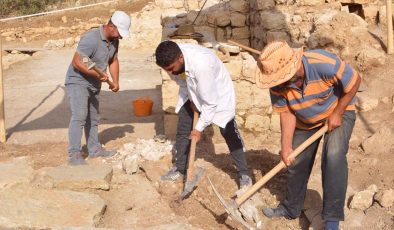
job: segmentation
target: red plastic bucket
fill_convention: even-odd
[[[148,97],[144,97],[140,98],[136,98],[138,99],[132,101],[133,109],[135,116],[141,117],[146,116],[148,116],[152,114],[153,101]]]

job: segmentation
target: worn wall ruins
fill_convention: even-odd
[[[378,37],[382,38],[382,26],[385,22],[385,7],[381,1],[356,0],[327,1],[323,0],[218,0],[208,0],[195,22],[194,27],[196,31],[201,33],[205,36],[200,40],[186,39],[177,39],[176,42],[187,42],[198,43],[215,51],[229,70],[235,86],[237,101],[236,119],[243,132],[253,133],[264,138],[266,133],[279,132],[279,115],[272,112],[268,91],[257,88],[255,84],[255,57],[249,53],[227,43],[228,38],[259,50],[269,42],[275,40],[287,40],[292,47],[299,47],[303,46],[307,49],[323,48],[336,53],[343,59],[349,62],[362,72],[372,65],[380,65],[384,63],[385,59],[384,51]],[[154,4],[149,5],[144,12],[134,16],[138,23],[133,24],[140,28],[135,32],[133,45],[137,47],[155,47],[161,40],[168,39],[168,35],[175,31],[177,26],[184,24],[192,24],[205,0],[194,1],[190,0],[156,0]],[[162,70],[163,82],[162,88],[163,108],[165,112],[165,131],[167,135],[174,136],[176,129],[177,116],[173,112],[176,104],[178,88],[166,73]],[[160,21],[154,16],[160,13]],[[218,47],[224,48],[219,51]]]

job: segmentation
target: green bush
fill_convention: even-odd
[[[0,0],[1,16],[1,18],[11,16],[15,16],[38,13],[45,11],[47,6],[53,4],[55,4],[61,2],[61,0]]]

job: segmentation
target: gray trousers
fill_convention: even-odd
[[[66,84],[66,93],[69,101],[71,112],[71,117],[69,125],[69,130],[68,134],[69,138],[69,142],[68,151],[69,155],[81,152],[81,141],[83,129],[84,129],[87,146],[89,153],[95,153],[101,149],[101,146],[98,140],[98,126],[100,118],[99,109],[99,99],[98,97],[100,90],[92,86],[88,86],[76,84]]]
[[[178,114],[178,122],[175,148],[176,146],[176,164],[177,170],[184,174],[186,173],[186,168],[191,142],[189,138],[190,133],[192,129],[193,119],[193,112],[190,106],[190,101],[187,101],[181,108]],[[226,142],[228,147],[229,147],[230,153],[235,162],[238,172],[239,176],[244,175],[249,175],[248,168],[245,155],[243,142],[240,135],[234,119],[227,123],[226,128],[220,128],[220,131]]]
[[[324,141],[321,161],[323,196],[323,207],[322,216],[325,221],[335,221],[344,220],[344,207],[348,178],[348,167],[346,155],[349,147],[349,142],[355,122],[356,116],[355,111],[345,111],[342,121],[342,125],[331,132],[324,135]],[[287,189],[287,194],[286,198],[281,204],[288,212],[291,218],[295,218],[300,216],[303,206],[309,177],[312,169],[321,137],[313,143],[300,154],[296,159],[293,165],[288,168]],[[304,130],[296,129],[294,134],[293,143],[293,150],[320,129],[318,128],[311,130]]]

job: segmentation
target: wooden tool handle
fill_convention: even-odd
[[[95,66],[94,66],[90,69],[92,69],[102,77],[105,77],[105,74],[99,69]],[[115,86],[113,82],[108,79],[106,82],[110,87],[110,88],[114,88]]]
[[[241,48],[253,53],[260,55],[261,53],[261,52],[257,50],[244,45],[231,40],[228,40],[229,43],[240,47]]]
[[[272,169],[262,178],[243,194],[235,200],[236,204],[239,206],[242,204],[254,194],[268,181],[280,171],[287,166],[285,164],[282,160],[279,164],[278,164]],[[290,157],[296,157],[311,144],[323,135],[328,130],[328,126],[324,124],[324,126],[294,150],[289,156]]]
[[[187,177],[187,181],[191,181],[193,179],[194,169],[195,154],[196,146],[197,141],[195,137],[192,137],[191,144],[188,161]],[[199,116],[198,112],[194,111],[193,124],[193,129],[194,129],[197,123]]]

